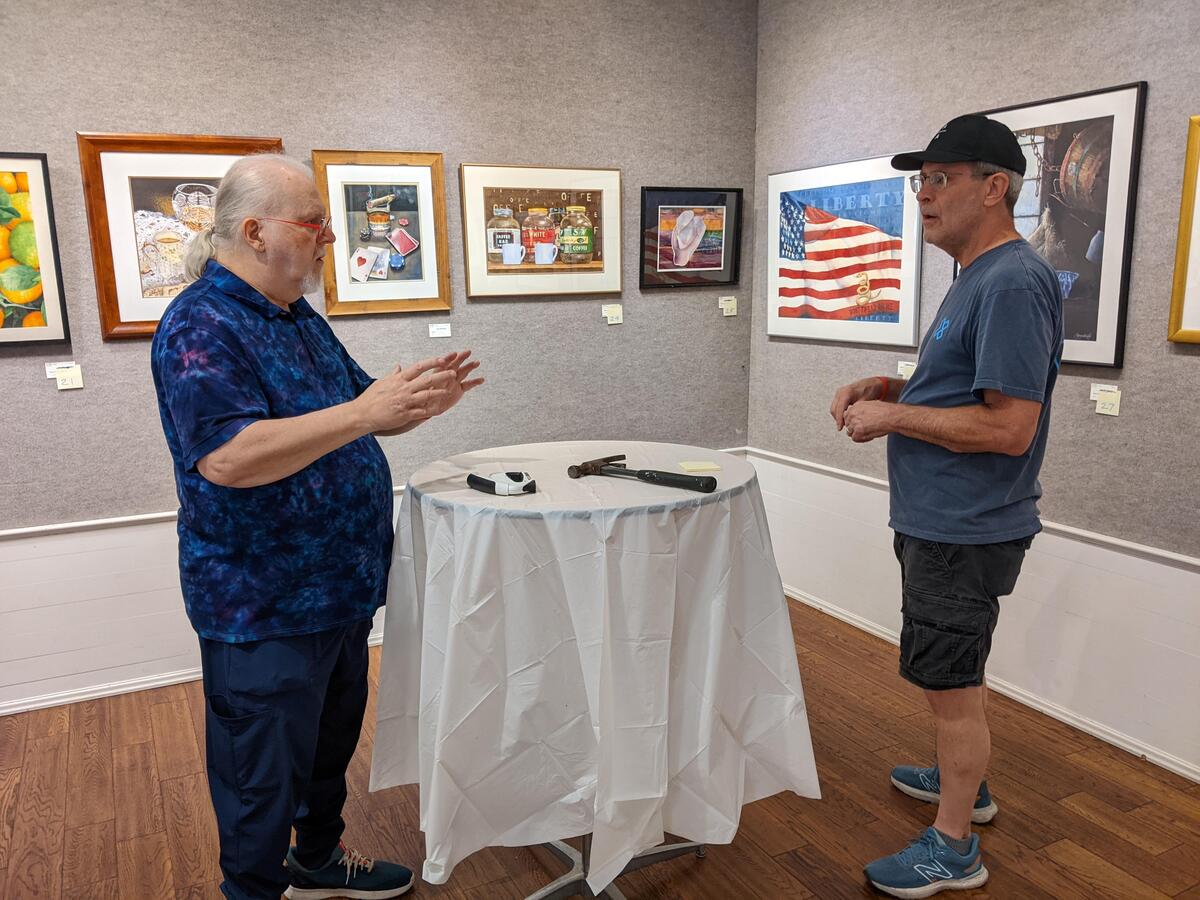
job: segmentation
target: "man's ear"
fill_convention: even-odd
[[[263,237],[261,222],[255,218],[247,218],[242,221],[240,230],[242,238],[250,248],[257,252],[261,252],[265,251],[265,241]]]
[[[1003,172],[998,172],[987,177],[984,201],[985,208],[1004,203],[1010,181],[1008,175]]]

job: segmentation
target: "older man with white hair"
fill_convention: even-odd
[[[169,305],[156,331],[150,355],[163,429],[171,453],[180,505],[178,524],[181,583],[187,612],[200,640],[206,707],[207,768],[221,844],[222,892],[232,900],[335,897],[391,898],[409,890],[414,874],[403,866],[369,859],[341,843],[347,769],[358,740],[367,698],[367,638],[375,611],[384,603],[392,542],[392,476],[376,436],[402,434],[447,411],[482,380],[468,350],[430,358],[373,380],[360,369],[326,323],[301,296],[319,286],[325,253],[335,238],[310,170],[285,156],[265,155],[240,159],[225,174],[216,198],[214,226],[195,237],[185,265],[193,282]]]

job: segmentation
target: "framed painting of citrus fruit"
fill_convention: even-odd
[[[69,337],[66,306],[64,300],[46,157],[42,154],[0,152],[0,343],[66,343]]]
[[[201,135],[77,133],[102,334],[105,340],[151,336],[168,304],[186,286],[183,261],[188,245],[195,235],[212,224],[216,193],[223,175],[236,159],[249,154],[282,151],[282,139]]]

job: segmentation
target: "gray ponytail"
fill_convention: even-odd
[[[196,234],[187,247],[184,260],[184,275],[187,282],[197,281],[204,273],[207,262],[216,255],[213,239],[213,229],[209,226]]]
[[[296,172],[311,180],[312,172],[305,164],[281,154],[256,154],[236,160],[223,176],[214,201],[214,221],[212,227],[199,232],[188,246],[184,262],[186,279],[193,281],[202,276],[207,262],[221,251],[236,245],[242,223],[247,219],[279,213],[282,197],[279,175],[286,171]]]

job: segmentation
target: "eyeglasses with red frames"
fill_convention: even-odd
[[[318,222],[304,222],[274,217],[264,216],[259,218],[298,226],[315,231],[318,238],[325,233],[331,221],[331,217],[327,216],[323,218]]]

